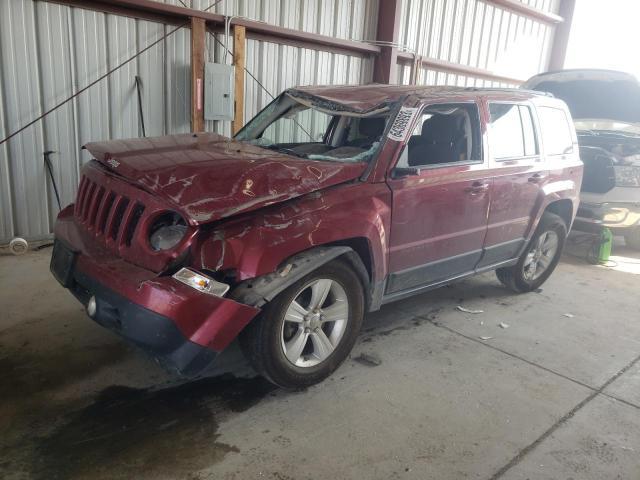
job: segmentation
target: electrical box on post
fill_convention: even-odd
[[[204,116],[205,120],[234,120],[234,66],[230,65],[214,63],[205,63],[205,80],[204,91],[205,107]]]

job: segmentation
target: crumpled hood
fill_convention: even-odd
[[[238,142],[214,133],[190,134],[89,143],[84,147],[102,164],[112,171],[144,189],[164,199],[174,208],[184,214],[190,223],[194,225],[205,223],[287,200],[328,187],[356,179],[363,173],[367,163],[348,163],[311,161],[277,153],[244,143]]]

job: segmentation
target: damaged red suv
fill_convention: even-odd
[[[555,269],[577,208],[582,172],[574,129],[565,103],[550,96],[519,90],[367,85],[287,89],[231,139],[211,133],[89,143],[86,147],[95,159],[84,165],[77,200],[61,212],[56,223],[51,271],[86,307],[89,316],[148,352],[182,375],[198,375],[237,337],[253,367],[275,384],[292,388],[314,384],[329,376],[350,353],[366,312],[377,310],[383,305],[480,272],[496,270],[501,283],[520,293],[538,288]]]

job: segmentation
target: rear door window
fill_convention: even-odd
[[[491,103],[489,107],[491,119],[491,147],[494,158],[498,160],[533,156],[538,154],[538,150],[535,131],[530,108],[523,105],[504,103]]]
[[[542,137],[546,155],[561,155],[568,154],[573,152],[573,137],[570,122],[564,110],[551,107],[539,107],[538,111],[542,133]]]

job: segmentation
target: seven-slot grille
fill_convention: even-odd
[[[124,246],[130,246],[137,226],[145,209],[144,205],[136,201],[132,201],[125,196],[98,184],[87,177],[83,176],[79,186],[74,213],[76,220],[98,239],[102,239],[107,246],[118,249]]]

